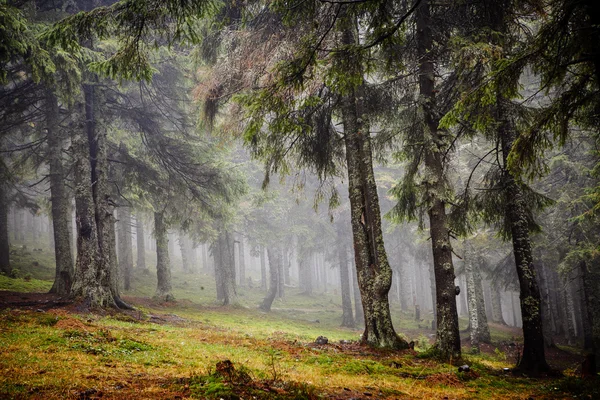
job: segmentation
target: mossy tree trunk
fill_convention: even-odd
[[[156,244],[157,264],[157,288],[154,297],[164,301],[174,301],[174,296],[172,295],[171,272],[169,253],[168,227],[165,221],[164,211],[154,212],[154,220]]]
[[[279,284],[282,261],[282,250],[280,246],[268,246],[267,250],[269,262],[269,274],[270,280],[269,289],[259,308],[264,311],[268,312],[271,310],[272,304],[277,294]]]
[[[57,97],[47,88],[45,101],[46,111],[46,131],[48,147],[49,170],[51,203],[51,209],[53,228],[53,238],[55,254],[55,280],[50,292],[62,295],[69,295],[74,276],[74,264],[71,246],[71,238],[69,230],[69,224],[71,220],[71,211],[66,189],[62,155],[64,139],[58,123],[59,107]]]
[[[71,297],[78,298],[91,307],[116,306],[110,289],[108,272],[104,267],[98,240],[98,231],[96,221],[96,209],[92,192],[92,177],[89,148],[86,132],[83,126],[78,126],[73,133],[72,144],[75,161],[74,169],[75,173],[75,196],[77,239],[77,254],[75,274],[71,292]]]
[[[472,350],[478,352],[480,348],[480,343],[489,343],[491,338],[486,316],[481,275],[478,268],[475,264],[473,250],[471,244],[465,240],[464,260],[465,266],[465,272],[467,283],[467,293],[470,335]]]
[[[522,318],[524,342],[523,347],[523,353],[518,365],[519,369],[525,372],[542,372],[550,370],[545,358],[544,339],[542,327],[541,298],[534,267],[529,228],[528,207],[522,188],[507,168],[503,168],[503,182],[505,206],[505,224],[509,226],[513,248],[520,292],[520,306]],[[505,100],[502,95],[498,94],[497,112],[499,124],[497,132],[501,147],[503,163],[506,167],[508,155],[512,147],[516,134],[508,119]]]
[[[351,222],[358,282],[364,311],[365,327],[362,337],[363,342],[375,347],[407,348],[408,344],[396,334],[392,322],[388,297],[392,281],[392,271],[387,258],[381,227],[381,219],[377,189],[373,168],[370,134],[363,115],[359,88],[349,88],[342,100],[342,120],[347,167]],[[347,21],[342,33],[342,40],[344,45],[356,45],[358,34],[355,21]],[[362,66],[355,66],[358,70],[348,71],[354,75],[362,76]]]
[[[460,340],[454,281],[455,276],[444,196],[447,190],[444,174],[444,166],[443,162],[445,141],[442,134],[438,129],[439,121],[436,110],[434,61],[432,55],[433,39],[429,0],[423,0],[419,5],[416,11],[417,45],[417,54],[419,61],[419,95],[423,113],[425,134],[424,153],[424,161],[428,176],[427,199],[430,203],[428,211],[436,290],[436,346],[445,360],[459,359],[461,355]]]
[[[97,96],[94,83],[83,85],[85,101],[86,129],[88,138],[89,154],[91,164],[92,190],[95,207],[96,221],[98,232],[98,243],[101,259],[101,263],[99,267],[103,270],[102,275],[104,279],[101,284],[107,286],[112,294],[115,305],[121,308],[132,308],[120,298],[118,266],[116,252],[114,202],[109,182],[108,142],[106,129],[97,129],[96,112]]]

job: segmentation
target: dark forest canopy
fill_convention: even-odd
[[[317,282],[327,282],[327,265],[336,266],[345,326],[362,325],[362,342],[374,347],[406,349],[410,344],[391,320],[395,292],[403,310],[430,308],[436,343],[432,351],[443,362],[462,359],[460,316],[467,316],[471,349],[491,341],[488,325],[519,316],[524,342],[517,368],[526,374],[550,371],[545,352],[558,336],[581,338],[581,347],[600,363],[599,129],[600,125],[600,6],[595,0],[467,1],[238,1],[146,0],[46,2],[1,0],[0,7],[0,270],[12,274],[10,234],[20,230],[16,215],[24,210],[49,217],[56,268],[52,291],[93,307],[131,308],[120,294],[131,290],[133,276],[145,267],[144,239],[151,231],[156,261],[156,300],[174,301],[171,273],[176,233],[183,270],[192,273],[201,247],[205,272],[210,254],[218,302],[239,305],[238,289],[247,285],[246,257],[260,259],[261,310],[270,311],[274,301],[294,285],[310,296]],[[506,312],[507,292],[519,292],[519,305]],[[136,239],[138,269],[133,266],[132,234]]]

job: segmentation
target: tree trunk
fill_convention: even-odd
[[[221,248],[222,242],[219,235],[212,245],[212,251],[214,263],[214,274],[216,286],[216,300],[223,302],[225,298],[224,290],[224,274],[222,266],[223,261],[222,260],[223,251]]]
[[[69,295],[74,276],[73,254],[71,247],[71,238],[69,227],[71,216],[70,202],[67,196],[65,184],[65,176],[62,159],[64,138],[62,137],[58,121],[59,109],[57,98],[48,88],[46,94],[46,126],[48,149],[51,202],[51,209],[53,225],[53,239],[55,254],[55,277],[53,286],[49,292],[61,295]]]
[[[300,287],[302,290],[302,294],[308,295],[312,295],[313,290],[313,286],[312,261],[314,257],[312,252],[301,251],[302,256],[299,261],[299,269]]]
[[[389,265],[383,240],[379,202],[373,168],[370,138],[367,127],[363,125],[360,109],[360,96],[353,87],[342,99],[342,117],[347,166],[352,230],[358,279],[365,319],[365,328],[361,341],[375,347],[407,348],[408,344],[396,334],[392,322],[388,297],[392,279],[392,271]],[[349,45],[356,44],[356,34],[354,25],[344,30],[343,37],[344,43]]]
[[[213,246],[213,253],[215,264],[215,279],[217,287],[217,300],[222,301],[224,305],[237,303],[237,296],[235,284],[234,241],[231,233],[223,228]]]
[[[596,258],[587,263],[582,261],[580,264],[580,269],[583,278],[584,294],[585,300],[587,307],[588,317],[591,326],[592,346],[592,352],[595,357],[595,363],[596,371],[589,371],[592,372],[597,372],[600,367],[600,272],[600,265],[598,265],[598,258]]]
[[[162,212],[155,212],[154,217],[156,244],[157,262],[157,288],[154,297],[162,301],[173,301],[175,299],[171,292],[172,291],[171,276],[171,270],[169,252],[169,247],[168,228],[164,220],[164,211]]]
[[[354,316],[355,322],[357,326],[364,326],[364,311],[362,307],[362,303],[360,291],[358,286],[358,282],[357,273],[355,266],[355,259],[351,254],[349,258],[350,262],[350,270],[352,278],[353,291],[354,303]]]
[[[131,290],[131,275],[133,267],[133,256],[131,228],[132,224],[131,219],[131,212],[129,207],[120,207],[118,211],[119,245],[119,264],[121,273],[123,277],[124,290]]]
[[[266,290],[267,288],[267,284],[265,256],[265,249],[263,245],[260,245],[259,248],[260,263],[261,279],[261,290]]]
[[[343,245],[338,245],[338,257],[340,269],[340,281],[342,301],[342,322],[341,326],[346,327],[354,328],[355,324],[352,307],[350,288],[349,272],[348,267],[348,261],[347,257],[348,253],[347,246]]]
[[[186,239],[185,235],[181,232],[179,232],[178,239],[179,244],[182,257],[182,266],[183,270],[185,273],[189,273],[191,269],[190,266],[189,254],[190,250],[189,248],[189,244]]]
[[[502,312],[502,308],[500,290],[497,285],[492,282],[490,284],[491,297],[492,309],[492,322],[503,325],[506,325],[506,322],[504,320]]]
[[[77,234],[77,254],[75,274],[71,290],[71,297],[78,298],[91,307],[116,306],[109,285],[109,277],[105,268],[103,268],[98,239],[98,231],[96,223],[96,209],[92,192],[92,179],[89,148],[89,144],[83,128],[79,127],[73,133],[72,145],[75,158],[75,199]]]
[[[517,273],[520,287],[520,302],[524,337],[523,354],[518,366],[520,370],[527,372],[544,372],[550,370],[545,358],[544,341],[542,327],[541,304],[540,293],[536,278],[536,273],[533,262],[529,229],[528,208],[523,191],[520,185],[505,167],[503,174],[503,184],[505,200],[505,222],[510,228]],[[502,151],[502,159],[505,166],[515,138],[515,132],[508,119],[502,95],[498,94],[497,108],[499,125],[498,134]]]
[[[594,346],[592,327],[588,303],[588,299],[586,297],[586,286],[583,277],[587,275],[585,271],[582,271],[582,268],[585,268],[585,263],[579,263],[577,270],[577,278],[580,295],[579,298],[580,302],[583,336],[583,350],[593,352]]]
[[[146,251],[145,246],[145,237],[144,226],[139,213],[136,217],[136,232],[137,254],[136,267],[139,271],[146,272],[147,270],[145,254]]]
[[[264,311],[269,312],[271,309],[271,307],[278,290],[280,273],[282,261],[282,249],[278,246],[268,246],[267,250],[269,261],[269,272],[270,280],[269,289],[259,308]]]
[[[10,260],[10,252],[8,228],[8,190],[7,186],[4,182],[0,181],[0,272],[10,276],[11,271]],[[4,179],[3,174],[4,171],[0,171],[0,179]]]
[[[289,285],[291,284],[290,279],[291,259],[287,249],[285,249],[283,253],[283,263],[284,279],[284,283],[285,285]]]
[[[199,271],[198,264],[197,249],[198,247],[197,242],[188,237],[186,240],[188,241],[189,257],[190,266],[190,270],[192,273],[196,273]]]
[[[220,264],[215,266],[215,271],[219,268],[221,276],[221,288],[222,300],[224,305],[233,304],[237,303],[237,296],[235,282],[234,244],[233,237],[231,233],[227,230],[223,230],[220,234],[218,240],[219,256]]]
[[[238,251],[239,257],[238,255],[239,264],[238,281],[240,287],[246,286],[246,274],[245,255],[244,236],[240,234],[238,244]]]
[[[277,246],[278,249],[280,249],[281,255],[281,259],[279,260],[278,269],[279,269],[278,276],[277,297],[281,299],[285,297],[285,293],[284,272],[284,266],[283,259],[284,259],[283,255],[284,251],[282,247],[281,246]]]
[[[467,293],[468,303],[471,346],[474,351],[479,352],[479,347],[480,343],[489,343],[491,339],[489,329],[487,323],[487,317],[485,311],[482,283],[480,274],[478,269],[474,264],[472,247],[469,242],[465,241],[464,259],[465,267],[465,273],[467,281]]]
[[[433,25],[431,21],[429,0],[423,0],[416,10],[417,42],[417,53],[419,61],[419,91],[422,105],[426,143],[424,151],[425,168],[429,171],[428,197],[431,205],[428,211],[436,288],[436,346],[445,360],[459,359],[461,355],[460,340],[454,281],[455,277],[445,204],[442,197],[446,190],[443,160],[444,152],[440,145],[444,140],[438,129],[439,121],[437,115],[435,95],[435,74],[432,56],[433,38],[431,29]]]

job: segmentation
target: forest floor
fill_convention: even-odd
[[[578,379],[576,367],[581,363],[580,357],[565,350],[549,349],[547,358],[560,373],[534,378],[515,375],[502,369],[511,367],[519,347],[518,342],[505,341],[483,346],[481,354],[470,354],[466,347],[463,362],[471,367],[470,373],[458,372],[456,366],[437,362],[420,349],[397,352],[371,349],[357,343],[355,331],[325,329],[323,333],[332,338],[326,346],[314,344],[316,323],[291,321],[281,312],[266,313],[241,307],[202,306],[186,300],[175,303],[157,303],[146,298],[125,297],[137,310],[123,313],[112,311],[92,312],[52,294],[0,291],[0,398],[57,399],[129,399],[138,398],[161,399],[205,398],[224,399],[317,399],[390,399],[413,398],[462,399],[537,399],[598,398],[600,392],[592,382]],[[512,328],[494,326],[511,334],[519,333]]]
[[[132,311],[97,310],[93,312],[58,296],[41,292],[50,289],[51,265],[42,261],[30,267],[30,259],[23,259],[19,271],[25,278],[0,276],[0,398],[17,399],[340,399],[600,399],[600,381],[578,377],[582,358],[574,348],[561,345],[547,350],[548,361],[557,372],[546,376],[528,377],[512,373],[522,342],[520,329],[491,323],[492,343],[483,345],[480,353],[472,355],[467,338],[463,340],[463,358],[459,364],[469,364],[470,372],[458,372],[457,365],[437,362],[430,350],[435,332],[429,328],[431,315],[425,315],[423,321],[415,321],[411,313],[403,312],[394,304],[392,312],[396,329],[416,344],[415,350],[399,351],[375,350],[359,344],[361,330],[338,327],[342,318],[339,294],[327,292],[306,296],[289,287],[284,298],[276,300],[272,312],[266,314],[256,308],[265,292],[257,288],[239,288],[239,305],[226,307],[215,304],[212,277],[202,274],[185,274],[176,268],[173,272],[173,289],[178,302],[160,303],[151,299],[155,277],[151,274],[136,274],[133,280],[134,290],[124,292],[124,299],[136,308]],[[327,336],[329,344],[319,345],[314,342],[318,336]],[[461,319],[461,329],[466,329],[466,321]]]

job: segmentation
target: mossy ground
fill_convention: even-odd
[[[418,327],[419,323],[397,309],[393,310],[396,329],[417,342],[416,351],[396,352],[370,349],[357,344],[361,331],[339,327],[342,310],[338,294],[306,296],[291,287],[284,298],[275,301],[273,313],[263,313],[256,308],[264,294],[259,288],[241,288],[239,292],[240,306],[221,307],[214,302],[214,285],[210,276],[202,274],[184,274],[176,270],[173,275],[174,291],[177,302],[164,304],[151,300],[155,283],[153,274],[138,274],[133,281],[134,290],[125,293],[125,299],[137,308],[129,313],[78,311],[76,305],[53,307],[52,302],[27,303],[28,295],[22,294],[26,307],[4,304],[0,313],[0,398],[78,399],[105,398],[127,399],[136,398],[282,399],[351,398],[523,399],[530,398],[599,398],[598,382],[583,381],[576,376],[577,363],[573,362],[561,377],[530,378],[504,373],[502,369],[513,367],[515,354],[499,343],[513,338],[506,329],[491,327],[497,341],[481,354],[473,355],[466,348],[464,362],[470,365],[472,372],[459,374],[456,367],[423,356],[431,341],[432,331]],[[5,277],[0,282],[0,288],[7,290],[37,291],[36,281],[52,284],[26,267],[32,262],[25,257],[20,271],[33,275],[29,281]],[[223,360],[231,360],[233,369],[225,373],[216,365]],[[331,341],[326,345],[316,345],[312,342],[321,334]]]

